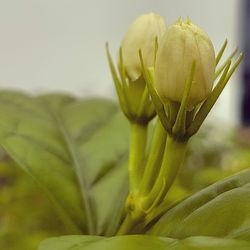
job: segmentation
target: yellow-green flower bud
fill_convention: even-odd
[[[155,66],[155,83],[157,91],[163,102],[167,100],[178,102],[181,102],[186,82],[190,75],[192,64],[195,60],[195,70],[190,93],[188,105],[193,106],[205,100],[212,90],[213,84],[215,77],[215,66],[216,66],[214,49],[211,41],[206,33],[189,20],[185,21],[179,20],[176,23],[169,27],[160,41]]]
[[[131,81],[135,81],[137,79],[141,76],[141,65],[138,53],[139,49],[141,49],[143,53],[146,68],[154,65],[155,43],[155,39],[157,36],[159,40],[166,30],[165,20],[160,16],[154,13],[148,13],[150,14],[143,15],[137,18],[132,24],[125,35],[122,41],[121,45],[123,56],[124,65],[127,75]]]

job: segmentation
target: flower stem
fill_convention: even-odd
[[[164,199],[167,193],[171,187],[178,173],[180,167],[183,162],[184,159],[187,146],[187,142],[181,142],[176,140],[169,136],[168,135],[165,150],[161,167],[160,171],[152,190],[149,196],[147,203],[152,204],[153,204],[156,199],[158,200],[158,204],[155,204],[155,206],[162,202]],[[159,197],[159,193],[160,195],[162,197]]]
[[[166,142],[166,136],[167,134],[161,123],[161,122],[158,118],[156,125],[155,130],[152,141],[152,144],[145,168],[145,171],[140,185],[140,189],[139,192],[143,195],[147,195],[150,191],[159,172]]]
[[[135,222],[131,217],[128,213],[124,220],[119,229],[116,235],[125,235],[130,233],[133,227]]]
[[[141,175],[142,177],[143,171],[143,161],[145,156],[145,152],[147,140],[147,125],[135,123],[131,123],[130,130],[130,142],[129,163],[129,168],[130,188],[130,192],[137,191],[140,180]]]

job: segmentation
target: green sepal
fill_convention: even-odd
[[[154,74],[152,71],[152,70],[146,68],[145,66],[143,57],[141,49],[139,49],[139,55],[141,64],[142,72],[144,78],[146,82],[149,93],[152,99],[152,101],[155,107],[156,112],[158,115],[164,127],[167,131],[171,131],[171,125],[166,114],[164,106],[159,97],[154,87]]]
[[[119,53],[119,61],[118,68],[119,76],[117,73],[111,56],[109,51],[108,44],[106,44],[106,51],[109,65],[112,76],[115,86],[119,101],[121,107],[123,112],[130,122],[142,124],[146,124],[155,117],[156,113],[150,97],[146,86],[145,81],[142,76],[137,79],[133,81],[127,76],[126,71],[124,64],[122,48],[120,46]]]
[[[224,52],[228,42],[227,39],[226,39],[223,44],[221,48],[216,57],[216,66],[218,64]]]
[[[195,60],[192,64],[191,71],[189,77],[186,82],[184,91],[181,103],[176,119],[175,123],[172,130],[173,136],[177,136],[176,137],[181,139],[185,134],[186,132],[186,123],[187,111],[188,101],[192,84],[196,65]]]
[[[122,109],[123,112],[127,117],[129,113],[129,108],[125,97],[124,94],[125,91],[122,89],[124,89],[124,82],[122,77],[122,82],[123,84],[121,84],[121,82],[118,76],[112,59],[111,55],[109,51],[109,47],[107,42],[106,45],[106,52],[108,60],[109,66],[114,83],[118,97],[121,109]],[[122,73],[121,76],[123,75]]]
[[[229,61],[231,61],[238,51],[238,48],[236,48],[228,57],[222,65],[217,69],[215,75],[217,79],[218,77],[225,68],[227,65]]]
[[[231,64],[231,60],[229,61],[224,69],[223,73],[218,83],[210,95],[205,101],[202,105],[195,117],[193,121],[188,129],[187,134],[188,137],[190,137],[198,131],[203,122],[214,105],[228,82],[230,78],[238,66],[241,61],[243,57],[243,56],[241,53],[230,70],[229,69]]]

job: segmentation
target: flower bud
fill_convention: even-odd
[[[179,20],[177,22],[168,28],[160,42],[156,58],[155,69],[155,86],[159,95],[164,103],[168,100],[177,102],[181,102],[186,82],[190,76],[192,64],[195,60],[195,70],[189,97],[188,105],[192,107],[192,106],[196,105],[205,100],[212,90],[214,79],[215,81],[215,52],[212,43],[207,34],[189,20],[185,21]]]
[[[130,27],[123,39],[121,45],[123,56],[124,65],[127,75],[131,81],[135,81],[137,79],[141,76],[141,65],[138,53],[140,48],[142,50],[146,67],[154,66],[155,42],[155,38],[160,39],[166,30],[166,26],[163,18],[155,13],[151,13],[149,14],[143,15],[136,19]]]

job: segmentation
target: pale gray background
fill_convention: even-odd
[[[109,41],[111,49],[114,54],[119,46],[120,40],[130,24],[137,16],[149,12],[157,12],[166,19],[167,24],[171,24],[179,17],[189,17],[209,34],[217,50],[226,37],[229,41],[231,49],[240,43],[239,36],[240,1],[233,0],[139,0],[36,0],[0,0],[0,86],[27,90],[35,93],[61,90],[82,95],[95,95],[114,96],[112,83],[106,60],[104,48],[105,41]],[[239,114],[238,107],[239,79],[235,76],[224,93],[211,117],[219,117],[222,122],[231,122],[231,124],[237,124]]]

